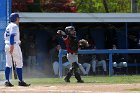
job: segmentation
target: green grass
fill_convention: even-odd
[[[85,82],[86,83],[99,83],[114,84],[127,84],[136,83],[140,83],[140,76],[111,76],[113,77],[105,76],[82,76],[82,78]],[[63,79],[64,78],[28,78],[30,79],[25,79],[25,81],[31,83],[33,85],[38,85],[53,84],[66,84]],[[72,84],[76,83],[76,80],[73,76],[71,79],[71,83],[74,83]],[[11,82],[16,84],[17,82],[17,80],[11,80],[13,81]]]

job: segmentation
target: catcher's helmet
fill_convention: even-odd
[[[10,22],[15,22],[18,17],[19,19],[19,14],[15,13],[12,13],[10,16]]]
[[[70,34],[70,31],[75,31],[75,28],[72,26],[68,26],[65,28],[65,32],[68,34]]]

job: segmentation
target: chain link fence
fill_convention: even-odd
[[[4,35],[3,37],[5,30],[5,29],[7,25],[10,12],[11,6],[11,0],[4,0],[4,1],[0,3],[0,11],[1,9],[0,18],[0,81],[4,79],[4,70],[6,61],[5,57],[4,46]]]
[[[4,74],[5,62],[5,53],[6,52],[2,51],[0,53],[0,81],[3,80],[4,80]]]

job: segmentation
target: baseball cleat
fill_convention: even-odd
[[[18,84],[18,86],[30,86],[32,84],[28,84],[23,81],[19,81]]]
[[[13,85],[8,81],[6,81],[5,84],[6,87],[13,87],[15,85]]]
[[[66,78],[64,78],[64,81],[70,83],[70,80]]]
[[[84,83],[84,81],[82,80],[78,80],[77,83]]]

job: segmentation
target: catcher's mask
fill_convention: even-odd
[[[74,30],[74,34],[76,34],[75,28],[72,26],[67,26],[65,29],[66,34],[70,35],[72,30],[73,32]]]

